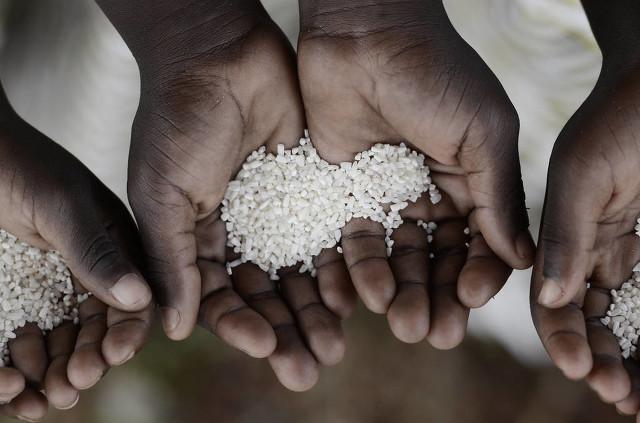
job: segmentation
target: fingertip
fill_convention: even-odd
[[[44,395],[32,389],[25,389],[22,393],[15,398],[7,407],[8,407],[12,415],[21,420],[31,422],[37,422],[42,420],[46,416],[48,409],[48,403]]]
[[[129,361],[134,357],[136,352],[135,349],[129,346],[124,346],[109,342],[106,337],[102,345],[102,353],[105,360],[110,367],[116,367],[124,364]]]
[[[24,376],[20,372],[15,369],[7,367],[0,368],[0,402],[9,402],[24,391],[26,384]]]
[[[395,337],[401,341],[410,344],[417,343],[425,339],[429,330],[429,323],[428,300],[425,295],[416,294],[418,295],[408,295],[398,296],[391,306],[387,315],[387,319],[391,330]],[[425,293],[422,290],[417,292]]]
[[[319,378],[319,372],[317,364],[314,361],[313,365],[297,366],[297,368],[291,369],[291,374],[286,377],[278,377],[283,386],[293,392],[304,392],[309,390],[315,386]]]
[[[303,323],[303,330],[306,334],[308,344],[315,356],[321,364],[328,366],[332,366],[341,362],[344,356],[346,349],[346,344],[340,323],[336,317],[332,316],[332,321],[326,321],[316,320],[314,323],[308,324]]]
[[[328,342],[323,350],[322,355],[318,357],[319,361],[326,366],[334,366],[340,363],[343,359],[345,355],[346,349],[346,343],[343,337],[332,340],[329,344]]]
[[[147,307],[151,301],[152,297],[151,291],[147,283],[139,276],[133,273],[122,276],[111,288],[110,293],[117,302],[114,306],[125,311],[140,311]]]
[[[386,261],[383,266],[380,266],[379,271],[370,271],[366,278],[354,278],[354,282],[357,291],[364,305],[372,312],[378,314],[387,314],[396,292],[396,286],[392,272]]]
[[[318,363],[307,347],[299,336],[296,329],[291,326],[282,327],[276,332],[278,339],[278,346],[275,352],[267,358],[281,384],[288,389],[295,392],[302,392],[310,389],[318,382],[319,374]]]
[[[65,358],[61,356],[53,360],[47,372],[44,383],[44,387],[49,403],[57,409],[66,410],[74,407],[78,401],[79,397],[79,393],[70,383],[67,376],[67,362]]]
[[[196,324],[189,324],[183,320],[183,314],[176,308],[166,306],[160,308],[163,329],[168,338],[174,341],[180,341],[184,340],[190,336]]]
[[[226,314],[219,318],[215,331],[226,343],[244,352],[250,356],[256,358],[265,358],[273,354],[277,346],[277,339],[274,330],[264,318],[254,311],[248,308],[244,308],[234,312]],[[214,326],[215,322],[211,322],[210,325]]]
[[[593,367],[593,359],[590,349],[584,340],[577,337],[566,338],[561,342],[552,338],[548,342],[547,347],[550,356],[552,360],[563,373],[566,377],[572,380],[580,380],[586,377]],[[556,338],[560,337],[562,335],[557,335]],[[577,338],[573,340],[570,338]]]
[[[351,316],[357,304],[357,297],[355,291],[351,285],[351,281],[348,281],[349,287],[342,289],[338,289],[336,286],[326,287],[319,278],[319,290],[322,300],[326,307],[338,316],[342,320],[346,319]]]
[[[535,258],[536,250],[535,244],[529,230],[525,230],[519,234],[516,238],[515,243],[515,249],[520,260],[513,264],[515,269],[524,270],[532,266],[534,262]]]
[[[612,360],[598,360],[588,375],[587,380],[588,384],[592,387],[603,401],[609,403],[613,403],[621,401],[629,396],[631,389],[631,382],[628,374],[620,362]]]
[[[428,342],[435,348],[439,350],[450,350],[458,346],[463,340],[466,333],[466,325],[461,325],[452,321],[450,324],[445,324],[433,325],[427,336]]]
[[[92,352],[88,350],[78,350],[72,355],[69,361],[67,369],[67,376],[72,386],[78,390],[85,390],[94,386],[104,375],[108,368],[100,356],[100,359]]]
[[[469,279],[464,276],[464,268],[459,278],[459,282],[457,288],[457,294],[460,301],[464,306],[473,309],[482,307],[488,302],[495,293],[491,285],[485,283],[481,280],[477,278]]]
[[[616,403],[616,408],[619,413],[625,415],[635,415],[640,409],[640,393],[636,392],[632,392],[628,397]]]

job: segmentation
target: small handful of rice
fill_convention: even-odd
[[[59,253],[52,251],[45,251],[20,241],[14,236],[0,228],[0,368],[10,363],[8,342],[16,337],[16,331],[28,323],[35,323],[43,331],[49,331],[66,321],[78,322],[78,305],[87,298],[88,294],[76,295],[71,279],[71,274]]]
[[[424,164],[425,157],[403,145],[378,144],[356,155],[355,161],[332,165],[319,157],[305,130],[305,137],[300,140],[299,145],[289,150],[279,145],[276,154],[267,153],[264,146],[253,152],[244,163],[235,180],[229,183],[221,208],[221,219],[226,222],[229,246],[241,257],[227,264],[227,270],[231,274],[232,268],[246,262],[254,263],[276,280],[278,269],[302,263],[300,271],[315,274],[313,260],[323,249],[335,247],[341,241],[341,229],[354,218],[366,218],[382,224],[386,230],[387,254],[391,254],[393,243],[390,235],[403,222],[399,212],[427,192],[432,204],[437,204],[442,198],[436,186],[431,180],[429,167]],[[431,234],[436,224],[419,222]]]
[[[610,329],[617,338],[623,357],[627,358],[631,357],[638,358],[637,351],[637,346],[640,335],[640,262],[633,269],[631,277],[618,289],[610,290],[612,301],[606,314],[600,321]],[[640,219],[638,219],[635,229],[636,235],[640,237]]]

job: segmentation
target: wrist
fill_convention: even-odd
[[[302,37],[317,35],[333,36],[339,38],[343,36],[356,37],[387,31],[399,30],[409,28],[436,26],[449,21],[441,0],[353,0],[348,2],[348,7],[342,0],[299,0],[300,10],[300,24]]]
[[[603,58],[603,71],[607,72],[640,67],[640,3],[636,0],[616,0],[616,2],[603,2],[599,0],[582,0],[582,4],[597,42],[601,50]]]
[[[100,6],[121,35],[131,51],[139,66],[142,76],[189,67],[199,61],[210,61],[225,54],[227,48],[244,37],[259,24],[270,20],[259,0],[142,0],[135,2],[128,0],[97,0]]]

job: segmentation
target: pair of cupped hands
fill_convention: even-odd
[[[299,392],[315,385],[320,366],[338,364],[346,351],[341,322],[351,314],[359,297],[370,311],[386,314],[393,335],[405,342],[427,341],[436,348],[449,349],[463,341],[470,309],[483,305],[499,291],[513,270],[532,266],[537,253],[530,235],[518,157],[518,117],[502,86],[479,56],[454,30],[440,1],[350,2],[301,0],[301,33],[296,53],[258,1],[97,1],[122,35],[140,66],[142,95],[132,131],[128,191],[137,226],[122,203],[75,158],[15,115],[3,94],[0,104],[0,225],[30,244],[62,252],[79,286],[95,294],[80,307],[80,325],[65,324],[44,336],[28,325],[10,345],[13,366],[0,369],[1,412],[28,420],[42,419],[49,404],[62,409],[74,406],[81,390],[94,386],[110,367],[125,363],[141,349],[148,335],[156,302],[167,337],[182,341],[198,324],[252,357],[267,358],[281,384]],[[639,244],[632,230],[640,208],[640,142],[636,139],[640,85],[634,65],[606,64],[597,86],[558,138],[550,164],[546,203],[532,286],[532,314],[540,335],[553,360],[571,379],[585,377],[603,399],[632,415],[640,409],[640,372],[630,359],[623,364],[614,336],[598,322],[609,303],[608,289],[619,286],[640,258]],[[435,207],[424,197],[404,211],[404,224],[394,232],[394,252],[387,258],[382,225],[356,219],[343,228],[342,254],[329,249],[317,257],[317,278],[287,268],[277,283],[249,262],[226,274],[225,264],[234,253],[227,250],[225,229],[218,210],[227,185],[250,152],[264,145],[273,151],[278,144],[293,147],[306,127],[321,155],[330,162],[351,161],[356,153],[378,143],[405,143],[425,154],[444,200]],[[434,221],[439,225],[431,244],[416,220]]]

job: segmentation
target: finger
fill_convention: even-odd
[[[635,358],[628,360],[624,360],[624,365],[631,379],[632,385],[630,394],[624,399],[616,403],[616,408],[619,413],[626,415],[636,415],[640,410],[640,366]]]
[[[347,267],[342,254],[337,251],[337,248],[323,250],[315,259],[314,263],[317,273],[318,287],[321,298],[326,307],[342,319],[346,319],[351,315],[355,308],[357,303],[357,294],[351,281]]]
[[[137,312],[128,312],[109,307],[107,311],[107,331],[102,341],[101,349],[103,358],[109,366],[113,367],[121,365],[133,358],[136,353],[140,351],[149,336],[154,312],[154,305],[150,304],[144,309]],[[138,237],[138,230],[127,212],[114,224],[110,226],[109,233],[125,256],[138,266],[142,262],[143,250]]]
[[[460,272],[466,260],[467,249],[464,244],[465,240],[464,230],[466,223],[461,219],[450,219],[438,222],[438,227],[434,232],[432,245],[433,256],[431,264],[430,286],[429,290],[431,309],[431,325],[427,339],[432,346],[439,349],[450,349],[458,345],[463,339],[466,332],[469,310],[459,300],[457,294],[457,283]]]
[[[474,233],[470,240],[467,260],[460,274],[457,290],[461,303],[470,308],[479,308],[485,304],[502,289],[512,272],[512,268],[502,261],[489,247],[481,233]]]
[[[11,359],[13,367],[23,374],[28,385],[40,389],[42,385],[47,367],[49,363],[43,334],[36,324],[30,323],[16,331],[16,338],[9,342],[9,347]]]
[[[367,219],[352,219],[342,230],[342,245],[345,261],[347,265],[351,279],[358,294],[367,308],[376,313],[386,313],[395,295],[395,282],[387,257],[385,239],[385,230],[381,224]]]
[[[545,259],[542,263],[544,282],[537,301],[548,307],[559,307],[568,304],[586,282],[597,235],[598,221],[610,196],[607,178],[602,178],[586,166],[585,157],[578,160],[566,159],[567,153],[563,153],[561,144],[553,154],[549,170],[548,185],[541,231],[541,241]]]
[[[230,278],[226,270],[221,264],[199,259],[198,266],[202,275],[202,304],[200,310],[200,320],[202,325],[214,333],[231,346],[245,352],[252,357],[261,358],[270,356],[276,348],[277,344],[276,334],[268,321],[254,310],[248,307],[244,300],[234,291]]]
[[[163,327],[168,337],[174,340],[181,340],[188,337],[196,325],[201,293],[201,277],[196,264],[197,255],[196,240],[194,233],[196,216],[195,211],[186,195],[164,182],[160,186],[138,177],[129,181],[129,197],[136,219],[139,224],[142,241],[145,248],[147,273],[148,278],[160,307]]]
[[[552,361],[567,377],[574,380],[581,379],[587,376],[593,367],[593,360],[590,347],[588,343],[584,316],[580,305],[574,302],[557,309],[546,308],[537,302],[543,279],[541,264],[543,260],[544,249],[537,258],[532,277],[530,301],[533,321],[539,336]]]
[[[25,389],[26,383],[24,376],[16,369],[9,367],[0,367],[0,403],[6,403],[12,400]]]
[[[268,360],[280,382],[289,389],[295,391],[302,391],[310,389],[318,380],[318,368],[316,360],[304,343],[295,324],[294,318],[277,291],[273,281],[256,266],[248,263],[234,268],[233,283],[236,290],[246,303],[260,314],[270,323],[274,330],[277,338],[277,347],[273,354],[269,356]]]
[[[295,268],[281,272],[280,288],[286,301],[293,312],[299,328],[308,345],[318,362],[325,365],[334,365],[340,362],[344,356],[345,348],[345,342],[340,320],[336,315],[326,308],[322,302],[316,283],[308,273],[299,273]]]
[[[620,348],[616,339],[611,330],[603,325],[600,320],[605,314],[611,301],[608,291],[597,288],[592,288],[587,290],[585,297],[583,308],[586,321],[587,336],[593,357],[593,367],[587,377],[587,382],[605,402],[610,403],[621,401],[629,395],[631,388],[631,381],[627,372],[623,365]]]
[[[109,233],[109,226],[117,223],[107,222],[99,216],[96,208],[86,207],[79,210],[69,210],[62,221],[51,226],[56,232],[42,234],[50,241],[53,246],[61,252],[74,275],[82,281],[84,286],[98,298],[107,304],[116,308],[128,311],[134,311],[141,310],[151,302],[151,292],[147,284],[134,264],[126,258],[118,244]]]
[[[108,307],[96,298],[91,297],[84,302],[79,306],[80,329],[74,350],[69,360],[67,372],[68,378],[72,385],[79,390],[84,390],[93,386],[99,381],[109,368],[102,355],[101,350],[103,340],[107,330],[106,315]]]
[[[467,129],[459,155],[462,168],[467,172],[470,192],[475,204],[473,214],[478,223],[479,228],[489,246],[499,257],[513,268],[525,269],[533,263],[535,247],[528,229],[528,218],[525,203],[525,198],[521,175],[517,144],[519,128],[518,116],[510,103],[499,109],[493,109],[489,112],[481,109]]]
[[[49,403],[59,410],[66,410],[72,408],[76,405],[79,399],[79,394],[76,388],[75,389],[67,377],[67,366],[75,344],[78,332],[77,326],[68,321],[46,335],[47,347],[50,363],[45,376],[44,387]]]
[[[145,310],[135,313],[124,312],[110,307],[107,312],[107,330],[101,345],[101,349],[102,355],[107,364],[112,367],[119,366],[132,359],[142,348],[149,337],[154,313],[152,306],[148,306]]]
[[[45,417],[48,410],[48,404],[45,396],[36,390],[31,388],[27,388],[12,401],[8,404],[0,405],[0,413],[1,413],[10,417],[14,417],[24,421],[35,422],[40,421]]]
[[[389,261],[396,284],[396,295],[388,311],[387,318],[392,332],[399,340],[409,343],[415,343],[424,339],[429,331],[429,299],[427,287],[429,274],[428,258],[429,252],[427,236],[426,232],[413,221],[407,221],[393,232],[392,237],[394,243],[392,253]]]

